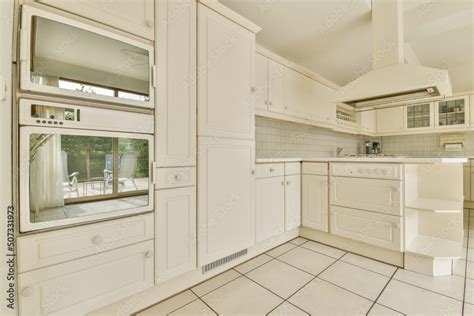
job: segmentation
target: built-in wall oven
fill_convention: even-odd
[[[20,99],[19,106],[19,159],[20,231],[25,232],[44,229],[48,229],[140,213],[153,210],[153,148],[154,116],[146,112],[140,113],[62,103]]]
[[[135,107],[154,108],[154,94],[156,71],[154,64],[154,51],[152,43],[105,27],[100,27],[83,19],[49,7],[32,3],[22,6],[22,14],[20,38],[20,69],[21,75],[20,86],[22,91],[29,91],[37,93],[63,96],[105,102],[122,104]]]

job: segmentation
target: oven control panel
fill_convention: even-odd
[[[334,176],[346,177],[369,178],[379,179],[402,180],[402,164],[394,164],[372,163],[331,163],[331,175]]]

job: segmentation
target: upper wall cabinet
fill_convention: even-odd
[[[435,104],[435,123],[437,129],[452,129],[468,127],[469,125],[469,96],[461,96],[459,97],[455,97],[447,98],[443,101],[437,102]]]
[[[24,5],[22,9],[22,20],[20,40],[20,66],[21,76],[20,85],[22,90],[109,102],[118,103],[140,107],[153,108],[155,83],[154,50],[152,46],[125,36],[121,36],[101,28],[92,26],[81,19],[74,19],[29,6]],[[63,1],[63,3],[77,3],[72,1]]]
[[[255,49],[255,34],[207,7],[198,5],[198,104],[198,136],[222,137],[254,140],[255,104],[255,84],[254,71]]]
[[[409,105],[404,107],[404,131],[419,131],[434,130],[434,104],[430,103],[424,103],[426,104]]]
[[[157,100],[156,123],[156,160],[159,167],[188,166],[194,166],[196,162],[196,80],[195,76],[196,68],[196,4],[194,0],[161,0],[156,2],[157,10],[157,39],[155,43],[157,50],[156,56],[158,72]],[[175,16],[173,12],[182,12]]]
[[[377,134],[382,134],[399,133],[403,132],[403,115],[404,107],[395,107],[391,108],[377,110]]]
[[[264,56],[257,53],[256,56],[256,64],[255,68],[256,74],[256,109],[272,111],[278,113],[285,113],[284,103],[285,79],[285,74],[288,68],[287,67]]]
[[[370,111],[359,112],[357,117],[359,122],[359,130],[361,134],[372,136],[376,133],[376,128],[377,120],[376,111],[372,110]]]
[[[154,41],[154,0],[115,0],[111,1],[97,0],[76,0],[72,1],[58,0],[38,0],[38,1],[55,7],[113,27]]]

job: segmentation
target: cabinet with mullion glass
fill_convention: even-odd
[[[469,124],[468,120],[469,116],[469,101],[468,97],[452,97],[436,103],[436,124],[437,128],[452,128],[467,127]]]
[[[404,124],[405,130],[425,130],[434,129],[433,108],[434,107],[432,103],[424,103],[426,104],[406,105],[404,111],[405,117]]]

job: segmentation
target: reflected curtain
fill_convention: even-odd
[[[64,197],[63,186],[64,176],[62,159],[61,154],[61,135],[52,135],[42,144],[36,148],[36,152],[32,157],[30,163],[30,209],[36,213],[44,209],[64,206]]]

